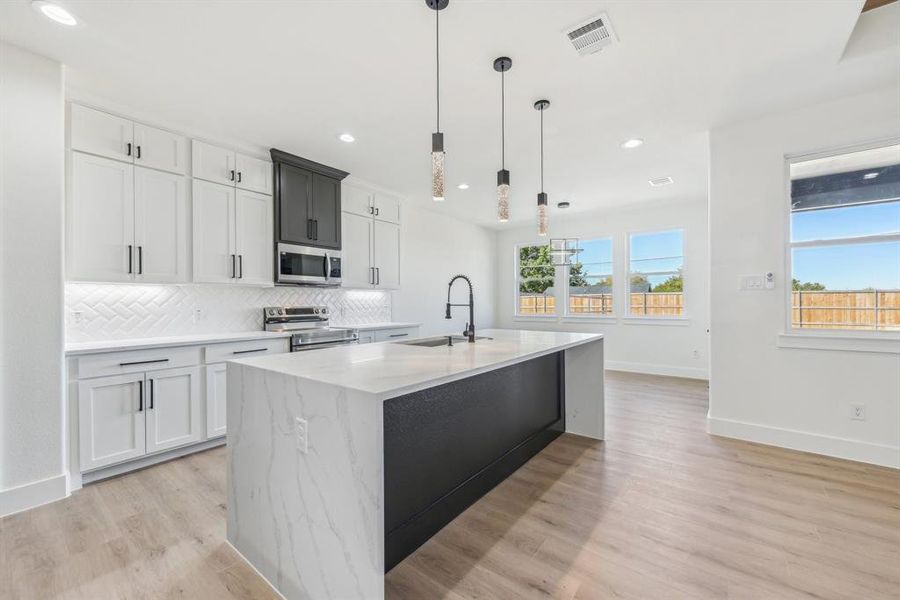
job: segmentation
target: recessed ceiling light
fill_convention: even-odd
[[[644,143],[644,140],[640,138],[633,138],[625,141],[620,144],[620,147],[624,149],[631,149],[636,148],[640,146]]]
[[[565,209],[570,207],[570,202],[568,201],[562,201],[557,204],[558,208],[563,209]]]
[[[869,180],[878,177],[880,173],[876,171],[877,172],[872,172],[864,174],[863,179]]]
[[[669,176],[665,177],[657,178],[649,180],[649,185],[652,187],[658,187],[668,185],[673,183],[675,181],[670,177]]]
[[[61,24],[69,26],[75,26],[77,21],[72,14],[60,6],[43,0],[32,0],[32,7],[39,11],[45,16]]]
[[[351,143],[355,141],[355,137],[352,134],[348,133],[343,133],[339,135],[339,139],[343,142],[347,143]]]
[[[469,189],[470,186],[466,183],[460,183],[457,187],[458,189],[463,190]]]

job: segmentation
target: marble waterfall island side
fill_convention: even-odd
[[[541,331],[481,330],[478,342],[432,347],[387,343],[345,346],[310,352],[267,356],[230,362],[227,367],[228,477],[227,537],[229,542],[286,598],[383,599],[383,574],[564,431],[598,439],[604,438],[603,336],[599,335]]]

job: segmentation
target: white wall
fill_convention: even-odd
[[[788,208],[785,156],[826,150],[900,134],[900,91],[895,87],[712,130],[710,142],[711,363],[710,432],[829,455],[900,467],[900,358],[897,354],[777,348],[777,335],[786,329],[786,285],[791,275],[785,271],[786,215]],[[739,292],[738,276],[768,272],[776,273],[776,290],[760,292]],[[864,403],[867,408],[867,421],[850,420],[850,403]]]
[[[392,294],[393,320],[423,323],[420,333],[424,336],[451,332],[461,334],[468,319],[467,307],[454,307],[451,320],[444,319],[448,283],[452,276],[461,273],[470,277],[474,289],[476,330],[494,326],[495,272],[494,249],[495,233],[486,228],[412,206],[409,202],[403,206],[401,233],[401,289]],[[453,302],[468,302],[468,289],[464,281],[458,281],[453,288]]]
[[[606,368],[697,378],[707,378],[708,271],[706,198],[692,200],[642,204],[630,207],[621,207],[563,217],[558,209],[551,212],[550,237],[575,237],[583,239],[612,236],[614,241],[614,282],[627,281],[626,249],[627,233],[680,228],[684,229],[685,253],[684,274],[686,319],[677,321],[625,319],[626,288],[614,288],[616,319],[587,321],[581,318],[547,320],[515,316],[515,246],[524,243],[547,243],[547,239],[536,237],[535,225],[508,230],[498,234],[496,255],[498,276],[497,293],[498,326],[506,328],[549,329],[582,332],[598,332],[606,335],[605,350]]]
[[[63,465],[63,271],[64,117],[63,68],[60,64],[0,42],[0,516],[66,495]]]

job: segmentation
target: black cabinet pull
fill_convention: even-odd
[[[243,255],[238,255],[239,274],[238,278],[243,278]]]
[[[128,272],[130,275],[133,271],[133,247],[132,245],[128,245]]]
[[[400,334],[391,334],[388,336],[392,338],[399,337],[404,337],[410,335],[407,333],[404,333]]]
[[[149,409],[152,410],[154,409],[154,392],[153,379],[149,379]]]
[[[256,349],[253,349],[234,351],[233,352],[234,355],[248,354],[249,353],[263,352],[267,350],[267,348],[260,348]]]
[[[136,147],[136,158],[139,159],[141,158],[141,147],[142,146],[138,145]]]
[[[370,279],[369,283],[373,285],[375,284],[375,280],[374,267],[369,267],[370,273]]]
[[[237,173],[237,182],[241,182],[242,180],[242,174],[239,170]]]
[[[143,273],[142,258],[142,246],[138,246],[137,248],[138,252],[138,269],[137,274],[141,274]]]
[[[314,230],[313,238],[314,240],[318,240],[318,224],[317,220],[313,220],[313,232]]]
[[[375,210],[373,206],[369,206],[368,209],[369,209],[369,213],[373,215],[375,214],[374,210]]]
[[[307,239],[311,240],[313,239],[312,234],[312,219],[307,219]]]
[[[139,365],[150,364],[164,363],[170,361],[167,357],[166,359],[160,359],[139,361],[125,362],[119,363],[119,367]]]
[[[139,386],[139,407],[138,412],[142,412],[143,410],[143,380],[139,380],[138,382]]]
[[[380,268],[376,267],[375,270],[376,277],[376,281],[375,283],[376,285],[380,285]]]
[[[379,215],[379,208],[375,208],[375,213],[374,213],[376,216]]]
[[[130,142],[126,144],[126,156],[131,156],[132,154],[132,142],[131,144]]]

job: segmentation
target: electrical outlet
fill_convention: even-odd
[[[297,451],[306,454],[308,451],[308,425],[307,420],[300,417],[295,417],[295,434],[297,447]]]
[[[79,325],[83,324],[84,320],[84,315],[82,311],[72,311],[72,319],[75,325]]]
[[[864,404],[851,404],[850,407],[851,411],[850,418],[853,420],[866,420],[866,408]]]
[[[199,308],[195,308],[193,311],[193,322],[196,323],[202,320],[203,316],[203,309]]]
[[[699,359],[700,357],[700,351],[695,349],[692,354],[692,355],[694,359]]]

